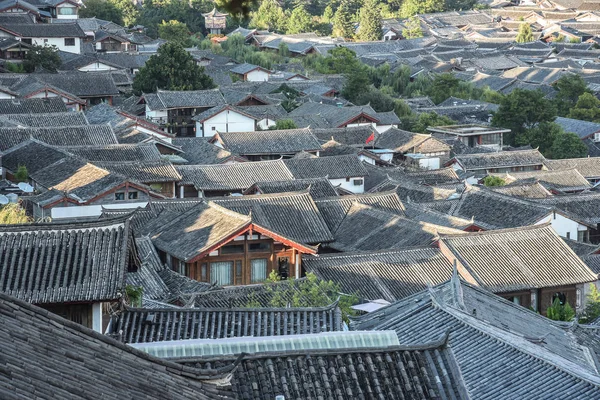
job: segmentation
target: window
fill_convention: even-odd
[[[211,128],[212,131],[215,131],[216,129],[215,125],[214,127],[213,125]]]
[[[563,305],[566,303],[566,296],[564,293],[560,292],[556,292],[553,296],[552,298],[552,302],[553,304],[555,300],[558,299],[560,304]]]
[[[116,194],[115,192],[115,200],[117,201],[121,201],[125,200],[125,193],[121,192],[117,192]]]
[[[279,258],[278,259],[278,272],[282,280],[283,279],[287,279],[289,272],[289,258],[287,257],[281,257]]]
[[[177,268],[177,272],[185,276],[187,276],[187,267],[186,263],[182,261],[178,261]]]
[[[266,280],[267,276],[267,259],[251,259],[251,283],[257,283]]]
[[[236,276],[237,278],[241,278],[242,274],[242,262],[241,260],[237,260],[235,261],[236,271]]]
[[[570,239],[570,232],[567,232],[566,234],[566,238],[569,239]]]
[[[600,132],[596,132],[595,134],[594,132],[594,141],[596,142],[600,142]]]
[[[233,269],[233,261],[225,261],[223,262],[218,262],[210,263],[210,276],[212,282],[216,282],[217,285],[232,285],[233,283],[232,269]]]
[[[354,179],[353,181],[353,185],[355,186],[359,186],[363,185],[363,180],[361,179]]]
[[[577,241],[582,242],[589,242],[589,231],[585,230],[586,231],[578,231],[577,234]]]
[[[350,179],[348,176],[346,179],[346,182],[349,182],[350,180]]]
[[[205,263],[204,262],[201,266],[201,279],[202,281],[206,281],[207,279],[207,264]]]
[[[227,245],[222,247],[221,250],[221,254],[235,254],[244,253],[244,245],[242,244],[235,244],[233,245]]]
[[[259,242],[257,243],[250,243],[249,246],[249,251],[252,252],[270,252],[271,248],[270,243],[268,242]]]
[[[135,199],[133,200],[138,199],[138,192],[136,191],[130,191],[128,194],[128,199]]]
[[[73,38],[65,38],[64,41],[64,45],[67,46],[75,46],[75,39]]]
[[[77,15],[77,12],[75,7],[58,7],[57,10],[59,15],[67,15],[71,16],[73,15]]]
[[[46,44],[48,43],[48,39],[43,39],[43,43]]]

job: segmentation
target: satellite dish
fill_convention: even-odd
[[[26,193],[31,193],[35,190],[34,189],[32,186],[25,182],[21,182],[17,184],[20,190]]]
[[[13,203],[17,203],[18,201],[19,196],[18,195],[13,193],[10,193],[5,196],[9,201],[9,202]]]
[[[9,201],[8,197],[4,195],[0,195],[0,205],[5,205],[9,203]]]

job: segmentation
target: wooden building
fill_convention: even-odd
[[[249,196],[242,198],[226,198],[196,203],[183,212],[179,209],[170,209],[167,202],[165,208],[142,229],[143,233],[149,235],[158,251],[161,261],[180,273],[198,281],[213,283],[224,286],[253,284],[263,282],[273,270],[284,278],[301,276],[301,260],[303,254],[316,254],[317,248],[312,244],[333,240],[330,233],[307,192],[297,194]]]
[[[218,35],[221,34],[221,31],[226,28],[226,19],[229,14],[218,12],[215,7],[211,12],[202,14],[205,19],[205,25],[207,30],[209,34],[214,34]]]
[[[2,279],[2,292],[37,305],[65,318],[100,332],[106,324],[103,320],[102,303],[117,301],[123,294],[125,287],[124,275],[126,271],[135,271],[140,265],[128,220],[124,218],[114,218],[95,222],[9,225],[0,226],[0,275]]]

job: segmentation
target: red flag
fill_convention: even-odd
[[[374,132],[372,132],[370,136],[367,138],[366,143],[367,144],[374,140],[375,139]]]

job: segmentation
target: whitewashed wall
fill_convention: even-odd
[[[255,120],[251,118],[231,110],[225,110],[201,123],[197,122],[196,129],[196,135],[199,137],[211,137],[218,132],[244,132],[255,131]]]
[[[341,179],[329,179],[330,183],[335,187],[339,186],[344,189],[355,194],[364,193],[364,177],[356,177],[348,179],[350,180],[348,182],[345,178]],[[354,180],[361,180],[363,184],[359,185],[354,185]]]

